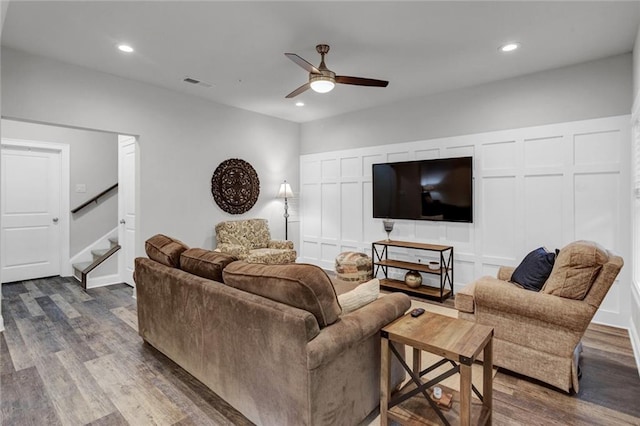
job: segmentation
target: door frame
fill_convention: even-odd
[[[132,144],[135,156],[134,161],[133,179],[134,201],[134,209],[136,210],[134,224],[134,236],[133,247],[129,248],[135,260],[136,255],[137,233],[137,226],[138,216],[137,212],[138,206],[138,192],[136,183],[138,180],[137,169],[138,171],[138,137],[133,135],[123,134],[118,134],[118,181],[120,188],[118,191],[118,237],[123,236],[122,225],[119,221],[123,219],[124,200],[122,198],[122,193],[126,190],[124,186],[129,184],[129,182],[125,182],[122,176],[124,169],[122,162],[122,152],[123,146]],[[124,246],[125,242],[124,239],[118,242],[122,247],[118,255],[118,272],[121,281],[134,288],[133,297],[136,298],[135,287],[135,282],[129,283],[125,280],[127,261],[125,254],[127,251]]]
[[[59,214],[60,240],[60,276],[70,276],[72,273],[72,268],[70,262],[70,145],[51,142],[27,140],[8,138],[1,138],[0,143],[2,149],[14,147],[21,149],[33,149],[46,150],[60,152],[60,210]],[[3,278],[0,275],[0,283]]]

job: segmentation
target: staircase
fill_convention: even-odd
[[[117,238],[109,238],[109,248],[92,250],[91,253],[93,257],[93,260],[89,262],[76,263],[72,265],[74,270],[74,277],[80,281],[85,290],[87,287],[87,275],[121,248]]]

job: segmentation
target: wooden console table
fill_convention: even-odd
[[[492,420],[492,345],[493,331],[492,327],[429,312],[415,318],[409,313],[381,329],[381,357],[380,426],[386,426],[390,420],[403,424],[442,424],[449,425],[458,418],[460,424],[466,426],[473,424],[488,425]],[[460,373],[460,392],[453,391],[453,407],[448,411],[444,412],[429,398],[428,389],[446,378],[456,373]],[[395,355],[411,377],[410,381],[390,399],[389,378],[390,374],[391,352]],[[483,352],[483,391],[481,395],[472,383],[472,365],[481,352]],[[409,367],[391,342],[401,343],[413,348],[413,369]],[[441,356],[442,360],[421,371],[421,351],[425,351]],[[430,380],[425,379],[426,374],[447,363],[453,364],[453,368]],[[472,390],[478,397],[481,402],[472,401]]]
[[[373,277],[377,276],[379,269],[383,272],[385,278],[380,280],[380,284],[383,288],[405,292],[413,295],[442,301],[453,295],[453,280],[454,252],[452,246],[390,240],[383,240],[372,243],[373,269]],[[429,274],[438,275],[440,280],[439,287],[423,285],[417,288],[410,288],[403,281],[389,278],[389,268],[396,268],[406,270],[413,270]],[[428,264],[389,259],[389,247],[394,247],[438,253],[439,267],[435,269],[431,269]]]

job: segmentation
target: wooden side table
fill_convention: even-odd
[[[492,348],[493,328],[479,324],[428,312],[416,318],[407,314],[381,329],[381,360],[380,425],[387,426],[389,419],[402,424],[442,424],[449,425],[458,418],[461,425],[482,424],[491,424],[492,406]],[[427,389],[455,373],[460,373],[460,392],[454,392],[454,401],[453,408],[446,412],[441,411],[429,397]],[[390,400],[389,380],[391,352],[398,358],[411,377],[410,381]],[[483,350],[483,393],[479,393],[472,383],[472,364]],[[402,343],[413,348],[413,368],[410,368],[390,342]],[[442,357],[443,360],[421,371],[421,351],[426,351]],[[422,377],[447,362],[454,367],[431,380],[426,380]],[[479,397],[481,404],[472,403],[471,391]]]

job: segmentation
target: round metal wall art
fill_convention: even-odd
[[[219,207],[227,213],[236,214],[241,214],[246,212],[252,208],[256,202],[258,198],[260,190],[260,184],[258,176],[251,164],[241,159],[229,159],[222,162],[216,169],[213,174],[211,181],[211,191],[215,201]]]

